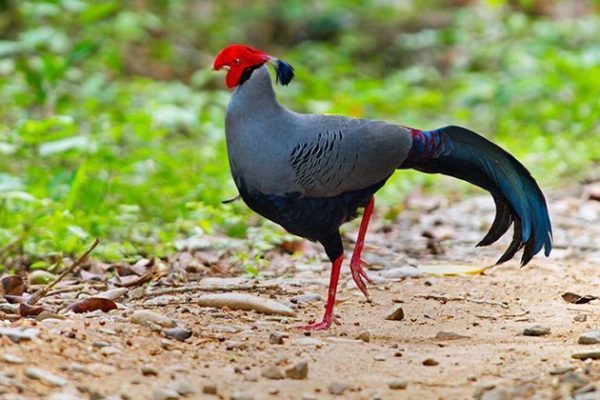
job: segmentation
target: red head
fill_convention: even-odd
[[[267,54],[261,51],[246,45],[230,45],[221,50],[213,62],[213,69],[218,70],[225,68],[228,70],[226,77],[226,83],[229,88],[233,88],[241,84],[250,77],[253,70],[261,66],[267,62],[274,62],[277,75],[277,81],[285,85],[293,78],[293,69],[290,65]]]

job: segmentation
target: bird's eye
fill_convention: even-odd
[[[233,61],[234,65],[239,65],[241,61],[240,58],[235,58]]]

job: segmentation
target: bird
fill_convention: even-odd
[[[351,276],[358,287],[368,299],[367,283],[372,283],[364,269],[367,264],[361,256],[369,222],[374,206],[374,195],[397,170],[411,169],[427,173],[448,175],[473,184],[489,192],[495,202],[496,214],[488,232],[476,246],[486,246],[495,242],[514,225],[512,241],[496,264],[510,260],[523,248],[520,264],[524,267],[542,248],[548,257],[552,248],[552,229],[545,198],[540,188],[525,166],[509,153],[484,137],[466,128],[451,125],[432,130],[423,130],[383,121],[328,115],[296,113],[279,103],[268,66],[273,66],[276,83],[286,87],[295,76],[295,69],[286,62],[248,45],[232,44],[222,49],[214,59],[213,70],[226,70],[225,84],[232,92],[225,114],[225,135],[230,171],[241,198],[250,209],[281,226],[290,233],[322,244],[331,265],[328,293],[323,320],[303,326],[307,330],[326,330],[337,320],[333,313],[338,281],[344,257],[340,226],[358,216],[359,209],[364,209],[350,264]]]

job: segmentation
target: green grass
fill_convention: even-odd
[[[212,9],[189,13],[191,1],[155,2],[145,10],[119,2],[55,1],[12,1],[0,19],[0,29],[13,21],[0,44],[0,269],[82,251],[96,235],[103,239],[95,255],[108,261],[173,253],[176,239],[218,233],[245,239],[249,229],[264,223],[239,202],[224,206],[220,202],[237,194],[229,176],[223,129],[223,114],[230,94],[223,87],[224,75],[210,71],[212,56],[223,46],[235,40],[259,44],[268,40],[256,34],[256,27],[280,21],[277,45],[268,43],[262,46],[295,66],[298,75],[289,87],[277,89],[282,102],[297,111],[337,113],[391,121],[426,129],[452,124],[464,125],[494,139],[524,161],[545,188],[558,188],[583,177],[600,163],[600,134],[598,90],[600,82],[600,19],[597,13],[562,20],[530,16],[496,1],[465,8],[445,8],[424,3],[403,9],[357,1],[345,9],[338,0],[304,3],[288,0],[285,8],[265,8],[258,0],[229,11],[226,3],[210,2]],[[467,188],[414,172],[397,173],[383,193],[381,205],[397,202],[417,186],[446,191]],[[261,239],[252,243],[256,250],[282,239],[279,231],[267,224]],[[297,31],[312,37],[299,39],[289,32]],[[16,245],[1,249],[16,238]]]

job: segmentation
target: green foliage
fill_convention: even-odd
[[[282,240],[281,231],[250,213],[240,202],[223,206],[220,201],[237,195],[229,176],[223,134],[223,114],[229,95],[224,89],[223,76],[209,71],[213,55],[229,42],[247,42],[266,49],[296,66],[297,77],[290,87],[277,89],[283,102],[299,111],[337,113],[390,120],[427,129],[453,123],[464,125],[492,137],[524,160],[545,187],[557,186],[568,179],[583,177],[600,159],[597,89],[600,85],[600,17],[589,9],[572,19],[535,15],[539,1],[518,3],[520,8],[510,8],[505,1],[484,1],[465,8],[436,2],[302,1],[182,1],[129,2],[80,0],[3,0],[0,9],[0,265],[8,265],[15,254],[24,253],[31,264],[64,253],[78,253],[97,235],[104,240],[95,254],[109,261],[149,254],[161,256],[174,251],[175,240],[198,234],[220,234],[249,239],[256,251],[240,262],[250,274],[257,274],[262,261],[255,255]],[[440,179],[403,171],[385,188],[383,199],[387,204],[398,201],[416,185],[440,186]]]

